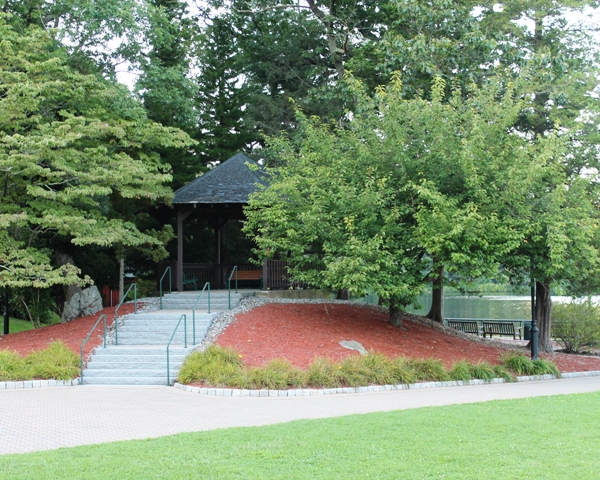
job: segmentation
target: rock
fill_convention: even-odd
[[[64,323],[71,321],[82,316],[91,315],[99,311],[103,308],[101,295],[96,286],[91,286],[72,296],[71,300],[65,303],[61,317],[61,322]]]
[[[356,341],[348,341],[344,340],[339,342],[340,345],[345,348],[358,351],[361,355],[365,356],[369,354],[362,344]]]

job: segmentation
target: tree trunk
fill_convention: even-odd
[[[538,347],[540,353],[553,353],[553,350],[550,339],[551,325],[551,315],[552,305],[550,293],[550,280],[544,280],[542,281],[536,281],[536,320],[539,331],[538,336],[539,340]]]
[[[71,255],[60,251],[55,251],[54,255],[57,266],[61,266],[69,264],[71,265],[75,265],[74,260]],[[64,285],[63,287],[64,299],[63,304],[70,301],[75,294],[81,293],[82,289],[79,285]]]
[[[124,291],[124,256],[120,256],[119,261],[119,301],[123,301]]]
[[[434,269],[436,277],[432,279],[432,304],[430,309],[426,316],[428,318],[439,323],[443,323],[444,319],[444,305],[443,288],[444,268],[442,264]]]
[[[347,289],[341,289],[339,290],[338,290],[336,298],[338,300],[349,300],[349,290]]]
[[[60,311],[58,313],[61,318],[65,309],[65,305],[70,302],[74,295],[78,294],[82,292],[82,288],[75,284],[71,285],[63,285],[62,290],[63,294],[62,298],[58,298],[57,304],[59,305]],[[75,265],[74,260],[71,255],[57,250],[54,252],[54,256],[57,266],[61,266],[69,264]]]
[[[389,308],[389,320],[391,325],[398,327],[402,327],[403,313],[404,313],[403,309],[393,302],[391,302]]]

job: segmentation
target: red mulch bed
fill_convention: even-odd
[[[499,356],[509,350],[498,344],[493,346],[444,333],[432,327],[405,319],[403,328],[392,327],[388,322],[387,314],[369,307],[336,303],[320,304],[300,304],[270,304],[239,315],[218,338],[216,343],[222,346],[231,346],[241,354],[246,364],[250,366],[259,366],[275,358],[285,358],[297,367],[304,367],[311,363],[315,356],[325,356],[337,361],[358,353],[339,346],[341,340],[352,340],[360,342],[366,349],[380,352],[392,357],[403,356],[414,358],[438,358],[447,366],[464,359],[474,363],[482,360],[495,364],[499,363]],[[46,348],[52,341],[61,340],[77,354],[81,344],[100,315],[106,313],[109,326],[113,322],[114,307],[109,307],[93,315],[79,318],[68,323],[50,326],[0,337],[0,349],[13,350],[24,356],[32,351]],[[548,357],[564,372],[600,370],[600,356],[569,355],[558,353]],[[101,324],[85,346],[85,355],[101,344],[102,326]],[[122,315],[133,312],[133,304],[124,304],[119,311]]]
[[[67,323],[47,326],[37,329],[0,336],[0,349],[14,351],[24,357],[32,351],[45,349],[50,343],[59,340],[63,341],[70,349],[79,354],[81,344],[90,331],[97,319],[104,313],[107,317],[107,326],[112,325],[115,307],[108,307],[92,315],[79,318]],[[103,323],[101,322],[84,347],[84,354],[88,355],[94,348],[102,344],[102,331]],[[119,310],[119,316],[133,312],[135,305],[126,303]]]
[[[481,361],[498,364],[500,356],[508,351],[506,347],[488,345],[480,341],[472,341],[448,334],[424,324],[404,319],[403,328],[392,327],[388,322],[388,314],[369,307],[336,303],[320,304],[271,304],[256,308],[248,313],[237,315],[235,319],[218,338],[216,343],[221,346],[230,346],[240,353],[247,366],[260,366],[275,358],[285,358],[298,367],[307,367],[316,356],[328,357],[336,361],[359,353],[342,347],[339,342],[343,340],[359,341],[367,350],[373,350],[392,357],[431,358],[440,359],[447,367],[463,359],[473,363]],[[600,356],[585,356],[557,353],[546,357],[553,361],[562,372],[600,370]],[[524,348],[522,353],[529,354]]]

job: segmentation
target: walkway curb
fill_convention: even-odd
[[[281,390],[261,389],[257,390],[251,389],[216,388],[198,387],[176,383],[172,386],[185,391],[205,395],[229,397],[287,397],[318,396],[338,394],[347,394],[404,390],[467,386],[491,384],[508,383],[504,378],[495,378],[488,381],[477,379],[467,381],[454,381],[428,382],[409,384],[333,388],[321,389],[295,389]],[[516,376],[516,382],[523,382],[547,380],[562,378],[572,378],[600,376],[600,371],[590,371],[586,372],[568,372],[558,376],[553,374],[530,376]]]

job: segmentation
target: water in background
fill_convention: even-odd
[[[529,295],[520,295],[512,293],[491,293],[480,295],[465,295],[453,293],[444,294],[444,318],[504,319],[527,320],[531,318],[531,303]],[[427,314],[431,305],[431,293],[419,296],[418,302],[423,306],[419,309],[409,308],[409,312],[423,315]]]

